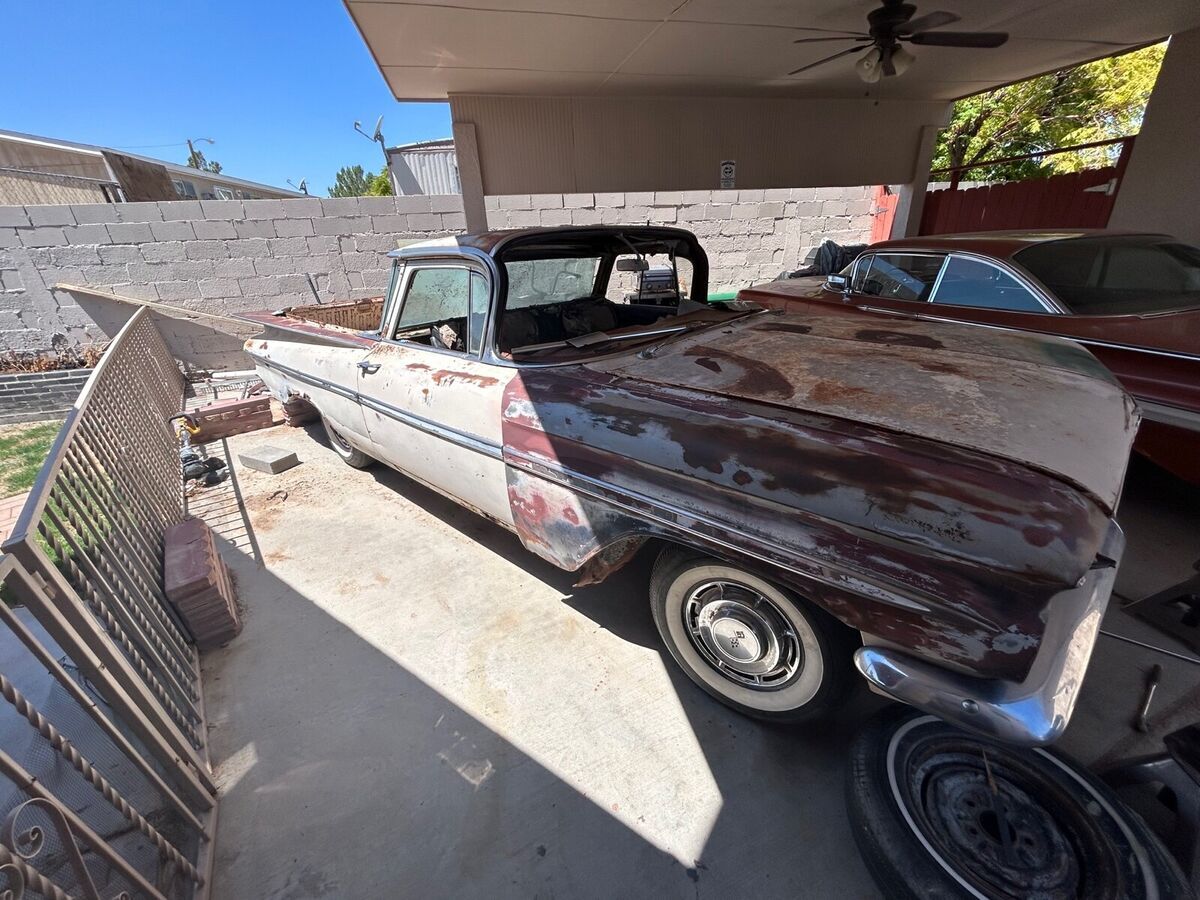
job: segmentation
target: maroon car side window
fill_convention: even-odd
[[[942,254],[900,254],[880,253],[873,256],[869,269],[857,289],[860,293],[883,298],[914,301],[926,301],[930,297],[945,259]]]
[[[933,303],[1028,312],[1048,312],[1041,301],[1012,276],[986,261],[957,256],[951,256],[931,298]]]

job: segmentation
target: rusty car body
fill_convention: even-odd
[[[1114,518],[1138,417],[1132,400],[1087,350],[1062,339],[916,321],[883,321],[864,312],[816,304],[795,316],[738,302],[704,306],[686,296],[707,296],[707,258],[693,234],[677,228],[617,226],[496,232],[437,240],[395,250],[391,286],[382,300],[247,314],[265,330],[245,346],[275,397],[311,401],[326,420],[332,445],[351,465],[378,459],[515,532],[528,550],[590,583],[598,582],[649,543],[664,549],[651,586],[660,631],[677,662],[706,690],[751,715],[789,714],[781,698],[816,670],[805,697],[817,696],[840,664],[825,623],[855,639],[845,655],[878,690],[983,732],[1025,745],[1052,742],[1067,724],[1125,543]],[[679,277],[674,302],[645,304],[616,284],[619,273],[645,271],[650,257],[667,260]]]
[[[988,232],[908,238],[872,244],[836,279],[809,277],[771,288],[754,299],[788,308],[806,297],[895,317],[913,317],[928,321],[951,321],[1061,336],[1081,343],[1107,366],[1138,402],[1144,419],[1134,449],[1164,468],[1193,483],[1200,484],[1200,249],[1163,235],[1105,230]]]

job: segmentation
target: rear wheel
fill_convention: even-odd
[[[715,698],[744,714],[768,720],[791,722],[822,716],[835,708],[853,681],[852,657],[856,634],[793,593],[717,558],[673,547],[660,554],[651,576],[650,597],[655,624],[672,657],[695,683]]]
[[[847,804],[856,843],[875,881],[890,897],[923,900],[946,898],[1108,898],[1173,898],[1193,896],[1176,864],[1147,826],[1095,777],[1065,757],[1050,750],[1016,748],[962,730],[942,720],[905,707],[896,707],[875,718],[856,738],[851,749],[847,783]]]
[[[373,458],[352,446],[326,417],[322,415],[321,420],[331,447],[338,456],[348,465],[355,468],[362,469],[369,467],[375,462]]]

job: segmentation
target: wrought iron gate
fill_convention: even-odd
[[[144,308],[134,315],[111,344],[65,421],[0,559],[6,602],[0,609],[0,642],[0,817],[0,871],[10,891],[24,889],[47,896],[192,898],[206,896],[216,816],[216,792],[208,761],[199,658],[187,630],[165,598],[162,576],[162,533],[184,516],[178,453],[166,419],[182,407],[184,378]]]

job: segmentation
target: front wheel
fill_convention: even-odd
[[[354,447],[345,439],[328,418],[322,415],[321,420],[331,448],[349,466],[360,469],[368,468],[375,462],[373,458]]]
[[[712,557],[673,547],[660,555],[651,574],[650,597],[655,625],[674,660],[697,685],[720,701],[746,715],[773,721],[794,722],[821,716],[834,710],[853,682],[852,656],[856,637],[853,632],[799,597],[759,577]]]
[[[1093,775],[1053,750],[1016,748],[962,730],[942,720],[898,706],[875,718],[856,738],[850,751],[847,785],[847,806],[856,843],[876,883],[896,900],[947,900],[964,897],[992,900],[1022,900],[1027,897],[1102,900],[1167,900],[1192,896],[1180,870],[1148,827]]]

